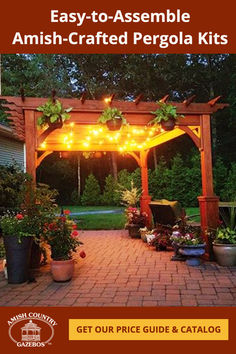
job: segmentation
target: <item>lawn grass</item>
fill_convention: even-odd
[[[85,215],[77,216],[72,219],[76,220],[78,223],[79,229],[86,230],[116,230],[123,229],[125,224],[125,217],[124,213],[120,213],[122,214],[105,214]]]
[[[199,216],[198,216],[197,216],[190,220],[197,222],[200,222],[200,216],[199,214],[200,214],[199,208],[197,207],[188,207],[190,208],[185,208],[187,216],[195,215],[198,214]]]
[[[92,214],[87,215],[75,216],[73,217],[78,223],[80,229],[87,230],[110,230],[108,229],[114,230],[123,229],[125,224],[125,218],[124,213],[116,214],[96,214],[92,215]],[[64,209],[68,209],[72,212],[98,211],[101,210],[113,210],[122,209],[122,207],[110,206],[65,206]],[[191,208],[186,208],[186,212],[188,216],[192,215],[199,214],[199,208],[195,207],[189,207]],[[199,216],[191,220],[198,222],[201,220]]]
[[[104,210],[119,210],[124,208],[121,205],[120,207],[116,206],[63,206],[63,209],[66,210],[68,209],[69,210],[73,213],[76,212],[95,211]],[[61,206],[60,209],[58,206],[58,212],[62,211],[61,210]]]

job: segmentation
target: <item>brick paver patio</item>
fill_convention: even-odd
[[[40,271],[35,272],[37,282],[28,284],[14,285],[8,285],[1,270],[0,285],[0,306],[236,306],[236,267],[230,268],[221,267],[214,263],[207,262],[198,267],[188,267],[184,262],[170,262],[172,252],[157,252],[138,239],[130,239],[125,231],[87,231],[81,234],[81,239],[84,243],[84,249],[87,255],[85,259],[78,258],[73,279],[68,283],[54,283],[51,278],[48,265],[41,267]]]

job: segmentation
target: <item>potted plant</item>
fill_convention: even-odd
[[[59,282],[63,282],[70,281],[73,275],[74,267],[74,261],[72,257],[74,251],[75,253],[78,247],[83,243],[78,240],[79,233],[77,229],[77,225],[73,221],[68,218],[69,211],[64,210],[65,215],[55,218],[50,224],[46,223],[44,227],[44,238],[47,243],[51,249],[51,270],[52,276],[54,281]],[[79,254],[84,259],[85,254],[83,251]]]
[[[158,125],[160,124],[162,128],[166,131],[169,131],[174,129],[177,120],[179,116],[176,111],[176,107],[170,104],[168,104],[160,101],[158,102],[159,108],[155,111],[150,112],[155,115],[155,118],[150,121],[148,125]]]
[[[159,224],[156,229],[153,230],[153,233],[155,236],[151,242],[150,245],[155,247],[156,249],[156,251],[165,251],[171,248],[172,244],[170,237],[171,237],[171,229],[173,228],[163,225]]]
[[[71,108],[63,108],[62,103],[58,100],[57,99],[54,103],[52,99],[49,99],[45,104],[38,107],[37,108],[38,111],[42,112],[42,115],[39,117],[37,122],[38,126],[42,127],[47,126],[54,126],[60,128],[62,127],[64,122],[70,118],[69,112],[73,109]]]
[[[235,266],[236,264],[236,230],[234,230],[229,227],[223,228],[225,227],[219,227],[216,232],[216,237],[213,243],[213,250],[218,264],[222,266]]]
[[[28,188],[27,198],[27,202],[24,204],[24,208],[27,214],[32,218],[34,218],[35,222],[34,226],[35,228],[35,236],[32,245],[30,265],[31,269],[39,268],[41,263],[42,253],[44,255],[44,259],[43,263],[46,264],[46,254],[45,249],[43,245],[42,238],[45,223],[50,223],[55,217],[57,205],[55,203],[55,199],[58,193],[55,189],[50,189],[48,185],[39,183],[36,188]]]
[[[142,212],[137,208],[133,207],[129,207],[125,210],[127,221],[125,227],[128,231],[129,232],[129,236],[133,238],[140,238],[140,228],[143,228],[146,224],[147,218],[147,214],[143,212]]]
[[[200,263],[200,258],[205,252],[205,246],[206,246],[201,236],[196,233],[191,233],[181,234],[180,232],[178,236],[176,233],[170,237],[171,241],[178,245],[178,250],[179,254],[187,257],[186,262],[189,266],[199,266],[201,262]]]
[[[213,251],[216,258],[218,264],[222,266],[236,266],[236,208],[232,206],[228,219],[224,218],[223,221],[219,220],[219,226],[216,231],[216,236],[213,242]]]
[[[184,261],[186,258],[186,263],[191,266],[196,266],[200,265],[200,258],[205,252],[205,244],[201,236],[201,227],[194,226],[187,224],[187,219],[185,213],[183,213],[180,220],[179,224],[178,224],[173,227],[173,231],[170,240],[172,241],[176,254],[177,258],[180,256],[184,256]],[[181,259],[175,259],[180,261]]]
[[[105,124],[106,124],[109,130],[114,131],[119,130],[121,127],[123,123],[123,125],[127,124],[127,122],[122,113],[119,109],[115,108],[107,107],[109,108],[105,109],[101,115],[98,120],[98,123]]]
[[[16,215],[6,214],[2,217],[0,222],[3,236],[4,244],[6,252],[6,258],[8,278],[8,283],[14,284],[18,284],[26,282],[29,278],[29,269],[31,250],[33,240],[35,236],[35,219],[23,214],[24,213],[19,213]]]

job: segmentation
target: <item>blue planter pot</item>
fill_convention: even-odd
[[[184,256],[187,256],[187,260],[186,261],[187,265],[192,266],[199,266],[201,262],[200,259],[200,258],[205,252],[205,244],[201,244],[197,245],[182,245],[179,250],[179,253]]]

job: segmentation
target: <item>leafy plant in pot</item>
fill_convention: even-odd
[[[51,269],[53,280],[57,282],[63,282],[71,280],[74,270],[74,261],[72,257],[73,253],[77,251],[78,246],[82,245],[82,242],[78,240],[79,234],[77,226],[73,221],[68,218],[69,211],[65,210],[64,213],[67,214],[56,218],[50,224],[45,224],[44,231],[44,238],[47,243],[51,249]],[[80,254],[81,258],[86,257],[83,250]]]
[[[140,228],[143,228],[146,224],[147,218],[147,214],[143,212],[142,212],[137,208],[133,207],[129,207],[125,210],[127,222],[125,228],[128,229],[129,233],[129,236],[133,238],[139,238],[141,237],[140,232]]]
[[[54,103],[52,99],[49,99],[45,104],[38,107],[37,108],[38,111],[42,112],[42,115],[39,117],[37,122],[38,126],[42,127],[47,126],[51,126],[53,125],[54,127],[61,128],[62,127],[64,122],[70,118],[69,112],[73,109],[71,107],[65,109],[62,104],[58,99]]]
[[[218,264],[222,266],[235,266],[236,264],[236,227],[235,218],[236,208],[232,208],[231,210],[229,226],[228,224],[225,228],[222,222],[219,222],[219,226],[216,231],[216,236],[214,241],[213,242],[213,250]]]
[[[160,124],[162,128],[166,131],[169,131],[174,129],[178,117],[184,117],[179,115],[178,115],[176,111],[176,107],[170,104],[168,104],[164,102],[158,101],[159,108],[155,111],[150,112],[155,115],[155,118],[151,120],[148,124],[151,125],[158,125]]]
[[[186,217],[182,216],[180,224],[173,227],[173,231],[170,239],[173,243],[174,248],[177,248],[177,253],[185,257],[187,264],[191,266],[196,266],[200,265],[200,258],[205,252],[205,244],[201,236],[201,231],[200,227],[191,226],[186,223]]]
[[[126,125],[127,123],[127,122],[121,111],[119,109],[115,108],[107,107],[109,108],[105,109],[101,115],[98,120],[98,123],[105,124],[106,124],[109,130],[114,131],[118,130],[120,129],[122,125]]]
[[[150,245],[156,247],[156,251],[165,251],[171,248],[172,250],[172,243],[170,238],[172,233],[172,227],[159,224],[158,224],[156,228],[153,231],[153,235],[154,233],[155,237],[150,243]]]
[[[15,215],[10,214],[6,214],[2,217],[0,222],[3,236],[4,244],[6,252],[6,256],[8,279],[8,283],[14,284],[18,284],[26,282],[29,278],[29,268],[31,251],[32,243],[35,237],[36,233],[36,219],[22,213]]]

